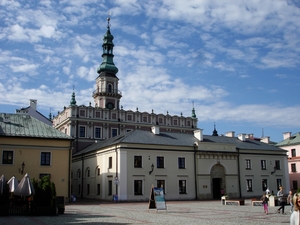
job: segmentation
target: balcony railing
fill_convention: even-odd
[[[110,93],[122,95],[122,92],[116,89],[102,88],[100,89],[96,89],[98,90],[93,91],[93,95],[99,93]]]

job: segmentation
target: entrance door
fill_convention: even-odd
[[[221,180],[223,179],[219,178],[214,178],[212,179],[213,183],[212,181],[213,189],[213,199],[220,199],[221,197]]]

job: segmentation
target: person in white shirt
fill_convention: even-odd
[[[299,225],[299,217],[300,201],[300,193],[295,193],[297,194],[294,194],[293,198],[294,210],[291,215],[290,218],[290,225]]]

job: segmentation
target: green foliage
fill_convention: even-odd
[[[297,193],[300,193],[300,188],[298,188],[297,191]]]
[[[35,190],[35,194],[33,200],[34,204],[37,206],[55,206],[56,204],[56,191],[55,184],[52,182],[51,181],[49,176],[45,176],[40,180],[33,179],[33,183],[32,181]]]

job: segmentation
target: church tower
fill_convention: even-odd
[[[114,57],[113,52],[113,46],[114,48],[113,40],[114,38],[110,31],[110,18],[107,18],[107,30],[105,35],[104,35],[102,47],[103,49],[102,62],[96,72],[100,75],[96,79],[96,89],[93,93],[94,102],[96,108],[106,108],[110,110],[113,109],[119,109],[120,105],[120,100],[122,96],[121,92],[118,89],[118,83],[119,79],[116,75],[119,69],[114,65],[113,58]]]

